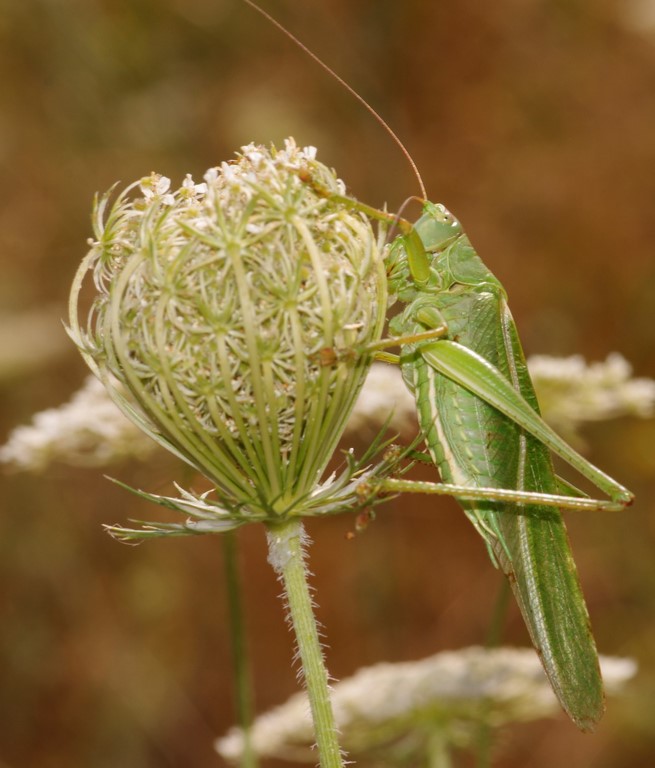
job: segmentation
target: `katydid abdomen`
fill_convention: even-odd
[[[443,339],[404,345],[400,357],[403,375],[416,398],[419,421],[430,454],[446,484],[483,488],[499,488],[556,495],[562,493],[547,446],[464,386],[438,371],[428,360],[445,344],[454,343],[475,353],[496,368],[538,413],[538,406],[503,287],[480,260],[456,221],[440,208],[445,229],[435,232],[433,214],[427,214],[415,225],[432,265],[432,276],[424,287],[411,281],[403,254],[393,251],[406,245],[400,238],[391,250],[390,283],[408,304],[403,312],[392,321],[392,330],[396,336],[409,337],[443,325]],[[488,499],[474,501],[459,499],[465,512],[485,541],[492,557],[508,578],[533,641],[560,702],[581,729],[590,730],[603,714],[604,698],[596,650],[562,515],[557,508],[527,504],[520,505]]]

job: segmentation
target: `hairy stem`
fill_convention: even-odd
[[[342,768],[343,760],[337,737],[337,732],[329,694],[328,678],[321,647],[304,560],[304,529],[299,519],[291,519],[275,526],[269,526],[267,534],[269,550],[269,560],[283,585],[288,606],[290,620],[295,634],[314,725],[316,740],[321,768]]]

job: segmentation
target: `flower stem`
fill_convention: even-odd
[[[443,731],[439,731],[438,727],[433,730],[428,739],[428,755],[427,764],[428,768],[452,768],[452,764],[448,742]]]
[[[230,629],[233,661],[233,673],[237,715],[237,720],[243,732],[243,751],[240,763],[241,768],[257,768],[258,762],[252,743],[252,684],[245,635],[243,607],[241,596],[241,580],[238,565],[236,535],[234,531],[228,531],[222,537],[228,600],[229,625]]]
[[[511,591],[508,579],[502,578],[498,593],[494,604],[486,639],[485,648],[490,649],[498,647],[502,638],[503,624],[505,620],[511,595]],[[492,752],[494,731],[486,717],[482,717],[479,725],[477,737],[475,768],[491,768],[492,762]]]
[[[291,519],[275,526],[269,526],[267,533],[269,552],[269,560],[284,587],[290,618],[295,634],[314,725],[316,740],[321,768],[342,768],[343,764],[329,692],[327,671],[325,667],[305,566],[303,545],[306,540],[302,524],[299,519]]]

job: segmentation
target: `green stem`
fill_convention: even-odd
[[[275,526],[269,526],[267,532],[269,551],[269,560],[283,585],[293,628],[295,633],[314,725],[315,734],[321,768],[343,768],[342,756],[337,737],[336,725],[329,695],[328,677],[324,662],[305,565],[303,546],[305,536],[302,524],[299,519],[292,519]]]
[[[502,639],[502,631],[511,593],[508,580],[503,578],[496,598],[489,626],[485,647],[489,649],[497,647]],[[491,725],[487,722],[482,722],[479,727],[477,737],[476,768],[491,768],[492,762],[493,730]]]
[[[241,581],[238,564],[236,535],[234,531],[226,532],[222,537],[228,601],[229,626],[231,639],[237,719],[243,735],[243,748],[240,764],[241,768],[257,768],[258,762],[252,743],[252,689],[251,676],[246,645],[244,616],[241,595]]]
[[[452,768],[452,764],[448,742],[443,731],[436,728],[428,738],[427,768]]]
[[[486,648],[494,648],[499,646],[502,638],[503,628],[511,595],[509,580],[503,577],[500,582],[489,625],[485,645]]]

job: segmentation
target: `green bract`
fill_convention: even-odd
[[[302,179],[319,179],[321,186],[343,196],[345,187],[327,167],[317,162],[313,148],[300,149],[289,139],[282,150],[251,145],[243,148],[236,160],[208,171],[201,185],[188,178],[172,193],[169,180],[155,174],[129,186],[110,206],[107,194],[95,203],[95,239],[74,280],[70,303],[70,332],[89,366],[99,376],[123,411],[158,442],[207,476],[216,487],[218,502],[187,494],[179,501],[149,497],[191,513],[204,529],[223,530],[249,520],[277,520],[293,514],[315,514],[327,488],[316,486],[339,439],[371,361],[369,354],[353,353],[381,336],[387,299],[380,244],[366,216],[319,194]],[[80,291],[89,272],[97,292],[85,322],[78,315]]]

